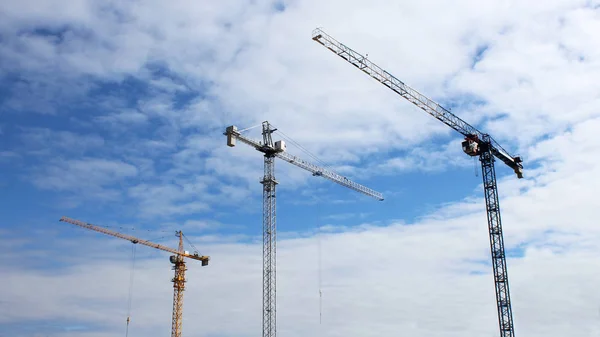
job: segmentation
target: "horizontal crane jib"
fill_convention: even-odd
[[[278,152],[276,156],[292,164],[311,172],[316,176],[321,176],[332,181],[356,191],[375,198],[381,201],[384,199],[382,194],[364,186],[354,182],[343,176],[336,173],[317,166],[290,154],[286,152]]]
[[[354,182],[339,174],[313,164],[281,150],[277,150],[260,143],[260,142],[247,138],[239,133],[234,126],[230,126],[224,134],[228,136],[236,139],[244,143],[253,147],[257,150],[266,154],[274,153],[275,156],[299,167],[311,172],[315,176],[321,176],[332,181],[356,191],[377,199],[381,201],[384,200],[383,195],[380,193],[364,186]]]

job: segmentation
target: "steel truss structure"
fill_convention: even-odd
[[[437,103],[407,85],[359,53],[341,43],[320,29],[315,29],[312,34],[312,39],[325,47],[343,59],[443,123],[465,136],[465,140],[462,144],[464,152],[471,156],[479,156],[481,164],[489,233],[500,333],[501,337],[514,337],[514,330],[505,253],[494,163],[495,158],[499,159],[512,169],[519,179],[523,177],[523,169],[521,157],[511,156],[493,139],[487,134],[481,132]]]

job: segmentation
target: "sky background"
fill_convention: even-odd
[[[133,244],[57,221],[63,215],[176,247],[175,230],[182,230],[202,254],[212,256],[208,268],[190,260],[184,304],[183,336],[195,337],[257,336],[261,334],[262,248],[262,155],[244,144],[229,149],[223,132],[227,126],[250,127],[267,120],[279,129],[274,139],[291,138],[303,148],[288,143],[289,152],[312,162],[312,154],[335,171],[384,194],[383,203],[322,179],[280,160],[275,163],[278,186],[278,335],[283,336],[338,336],[491,337],[499,334],[479,163],[461,152],[461,136],[310,39],[317,26],[484,132],[490,133],[508,152],[524,157],[524,179],[519,179],[501,163],[496,165],[516,335],[529,337],[600,336],[600,230],[597,219],[600,162],[600,1],[590,1],[378,1],[61,1],[22,0],[0,2],[0,274],[0,337],[101,337],[125,335]],[[129,336],[169,336],[172,305],[171,265],[167,253],[139,245],[136,249]],[[244,134],[259,140],[258,127]]]

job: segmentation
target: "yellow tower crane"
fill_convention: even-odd
[[[209,256],[200,256],[197,252],[190,254],[183,249],[183,233],[180,231],[175,232],[179,239],[179,245],[177,250],[172,248],[168,247],[132,236],[120,233],[101,227],[63,216],[59,221],[66,222],[84,228],[92,230],[119,238],[127,240],[135,244],[140,244],[175,254],[170,257],[170,261],[173,265],[174,277],[172,280],[174,289],[172,323],[172,330],[171,337],[181,337],[183,305],[183,292],[185,288],[185,275],[186,267],[184,258],[188,258],[201,261],[203,266],[207,266],[210,258]]]

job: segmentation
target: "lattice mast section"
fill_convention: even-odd
[[[500,336],[503,337],[514,337],[514,329],[507,268],[501,218],[497,185],[494,162],[494,157],[489,149],[484,146],[479,157],[482,167],[482,175],[487,215],[491,254],[493,270]],[[487,142],[487,137],[484,136],[483,142]]]
[[[174,276],[172,280],[174,289],[172,320],[172,330],[171,337],[181,337],[183,309],[183,295],[185,288],[185,277],[186,265],[182,254],[184,254],[183,241],[183,236],[180,230],[176,234],[179,238],[178,254],[171,256],[171,261],[173,264]]]
[[[275,152],[271,134],[274,131],[266,121],[263,125],[263,143],[267,148],[274,149],[265,151],[264,158],[264,175],[261,183],[263,186],[263,320],[262,325],[263,333],[263,337],[272,337],[276,336],[276,188],[277,182],[274,175],[275,169]]]

